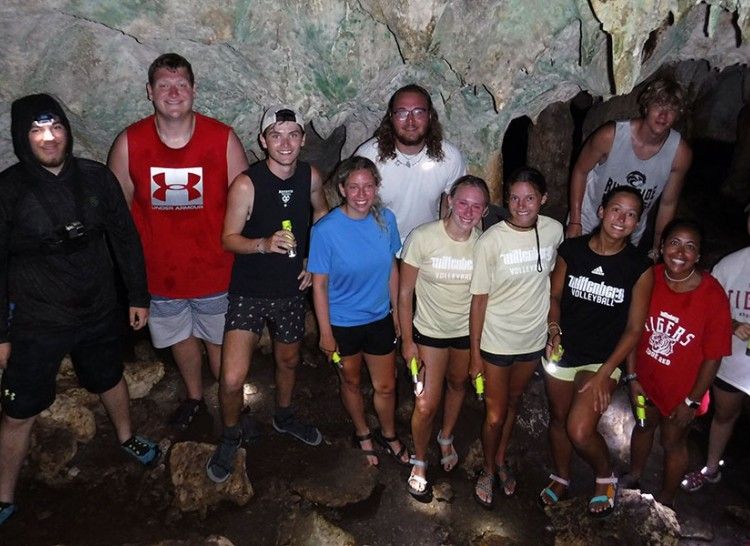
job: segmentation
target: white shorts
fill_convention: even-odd
[[[228,303],[227,292],[201,298],[187,299],[161,299],[157,297],[153,297],[150,304],[150,313],[148,323],[153,345],[159,349],[169,347],[192,336],[217,345],[222,344],[225,319]]]

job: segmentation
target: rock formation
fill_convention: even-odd
[[[383,114],[387,98],[399,86],[415,80],[431,90],[448,137],[466,153],[472,171],[496,180],[499,175],[499,149],[509,121],[525,114],[534,121],[548,105],[573,98],[582,89],[599,98],[626,93],[665,64],[701,58],[712,71],[748,61],[749,4],[736,0],[644,0],[634,3],[629,0],[420,0],[316,0],[312,2],[274,1],[206,3],[195,0],[100,2],[85,0],[7,0],[0,9],[0,140],[0,167],[15,162],[9,139],[9,103],[22,94],[47,91],[59,98],[70,114],[79,154],[103,160],[114,137],[126,125],[151,111],[144,89],[148,64],[161,52],[179,51],[194,63],[198,88],[197,109],[233,124],[251,154],[261,155],[256,135],[263,106],[278,99],[291,102],[303,112],[324,139],[343,126],[347,133],[341,154],[348,155],[372,133]],[[341,136],[319,160],[329,166],[338,158]]]

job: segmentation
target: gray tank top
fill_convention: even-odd
[[[589,172],[582,205],[581,219],[583,233],[590,233],[598,224],[597,210],[605,193],[618,186],[631,186],[638,190],[643,197],[645,207],[639,223],[631,237],[631,242],[637,246],[645,229],[648,212],[661,194],[670,175],[673,162],[680,140],[680,134],[674,130],[670,130],[670,134],[657,154],[647,160],[641,160],[635,155],[632,144],[630,120],[616,122],[613,145],[605,163],[598,165]]]

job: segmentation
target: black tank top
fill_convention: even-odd
[[[242,236],[252,239],[269,236],[280,229],[283,220],[290,220],[297,243],[297,255],[293,259],[284,254],[270,253],[236,254],[229,290],[232,295],[272,298],[290,297],[300,294],[298,276],[303,268],[303,261],[307,254],[311,212],[310,192],[311,180],[311,166],[299,160],[295,173],[289,179],[283,180],[272,173],[264,160],[250,166],[245,173],[252,180],[255,191],[252,214],[242,230]]]

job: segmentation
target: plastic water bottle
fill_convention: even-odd
[[[638,426],[642,427],[642,428],[646,426],[646,399],[643,395],[639,394],[636,399],[637,400],[636,411],[636,417]]]
[[[483,375],[480,371],[477,375],[474,380],[474,384],[476,396],[478,401],[484,401],[485,384]]]
[[[409,369],[412,380],[414,384],[414,392],[415,396],[419,396],[423,393],[424,389],[424,384],[419,378],[419,367],[418,362],[416,357],[412,357],[409,363]]]
[[[292,224],[291,220],[283,220],[281,224],[283,230],[287,231],[292,232]],[[294,246],[288,250],[288,257],[293,258],[297,256],[296,250],[296,246]],[[294,239],[293,235],[292,236]]]

